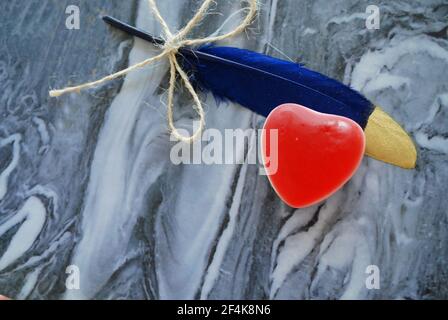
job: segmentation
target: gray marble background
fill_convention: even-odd
[[[246,299],[425,299],[448,298],[448,200],[447,193],[448,171],[448,1],[375,1],[381,12],[380,30],[365,29],[365,9],[372,1],[327,0],[263,0],[259,19],[245,35],[226,43],[293,60],[352,85],[399,120],[415,140],[420,151],[416,170],[405,170],[366,158],[353,179],[341,190],[321,205],[296,211],[279,200],[256,165],[172,165],[169,159],[171,143],[167,134],[162,85],[166,84],[167,63],[159,63],[93,90],[56,99],[48,97],[48,89],[91,80],[156,54],[155,47],[106,26],[99,18],[104,12],[159,35],[160,30],[144,1],[16,0],[0,2],[0,293],[19,299],[164,299],[169,298]],[[259,128],[264,119],[235,104],[215,100],[211,94],[201,94],[206,106],[208,128]],[[172,28],[180,28],[190,19],[200,0],[159,0],[160,10]],[[220,15],[210,15],[195,33],[195,37],[213,33],[231,13],[241,8],[238,0],[216,1]],[[194,115],[188,97],[177,104],[175,125],[188,128]],[[80,6],[81,30],[67,30],[65,8],[71,3]],[[380,289],[368,290],[365,285],[368,265],[380,267]],[[67,267],[74,264],[80,271],[80,290],[66,289]],[[229,28],[238,15],[223,28]]]

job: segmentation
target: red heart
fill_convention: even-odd
[[[309,206],[318,202],[328,197],[344,185],[353,175],[360,164],[364,153],[365,143],[364,133],[360,126],[351,119],[340,116],[320,113],[297,104],[283,104],[274,109],[268,116],[264,125],[265,133],[262,139],[263,158],[267,174],[273,187],[281,199],[289,205],[298,208]],[[277,147],[277,160],[275,160],[275,151]],[[277,132],[278,142],[274,137]],[[271,131],[275,128],[279,131]]]

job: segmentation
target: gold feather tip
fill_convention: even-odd
[[[379,107],[375,107],[374,111],[370,116],[365,130],[366,144],[365,154],[375,159],[391,164],[407,169],[411,169],[415,168],[417,156],[416,148],[412,140],[404,129],[390,116]]]

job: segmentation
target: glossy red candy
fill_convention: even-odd
[[[309,206],[325,199],[342,187],[353,175],[360,164],[365,148],[365,137],[362,128],[351,119],[335,115],[320,113],[296,104],[285,104],[277,107],[269,114],[264,125],[266,135],[262,139],[263,156],[266,170],[270,181],[280,198],[290,206],[298,208]],[[276,144],[275,133],[277,132],[278,138]]]

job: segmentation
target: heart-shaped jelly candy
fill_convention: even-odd
[[[351,119],[336,115],[319,113],[303,106],[296,104],[283,104],[274,109],[268,116],[264,125],[265,132],[262,139],[263,158],[266,171],[273,187],[281,199],[289,205],[296,208],[306,207],[316,203],[328,197],[344,185],[353,175],[360,164],[364,153],[365,145],[365,137],[362,128]]]

